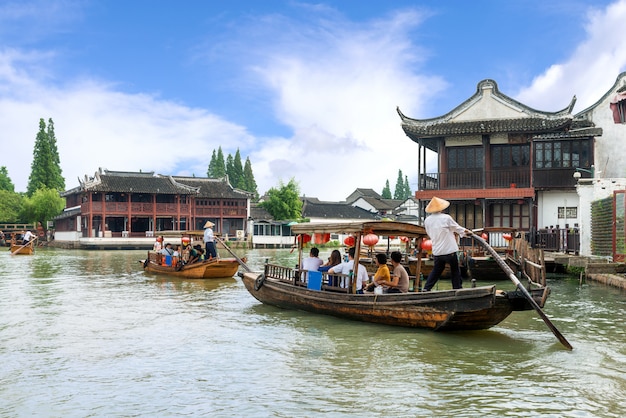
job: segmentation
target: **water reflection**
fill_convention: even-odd
[[[553,290],[544,311],[574,346],[574,351],[564,350],[534,311],[515,313],[498,326],[486,331],[443,333],[382,326],[260,305],[245,289],[239,278],[190,280],[145,273],[137,260],[145,258],[145,251],[69,251],[44,249],[31,257],[0,256],[0,381],[0,416],[310,416],[604,416],[623,416],[626,391],[626,335],[620,319],[626,314],[626,292],[590,283],[579,286],[577,279],[550,277],[549,283]],[[288,251],[256,250],[236,253],[247,257],[251,268],[260,271],[265,260],[283,264],[295,264],[298,255]]]

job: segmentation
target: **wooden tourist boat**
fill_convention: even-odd
[[[25,244],[18,244],[12,241],[9,250],[12,255],[33,255],[35,251],[35,244],[36,240],[35,239]]]
[[[227,278],[232,277],[237,274],[241,260],[233,256],[233,258],[221,258],[200,261],[192,263],[186,263],[186,258],[184,254],[179,258],[163,255],[154,251],[149,251],[146,260],[140,260],[145,271],[150,272],[191,279]],[[194,245],[194,239],[197,243],[202,242],[203,231],[198,230],[196,231],[172,231],[164,232],[165,236],[180,239],[181,247],[183,248],[188,245]],[[217,241],[230,252],[230,249],[217,237]]]
[[[147,259],[142,261],[144,271],[191,279],[226,278],[236,276],[239,266],[239,262],[234,258],[221,258],[201,261],[190,264],[183,264],[181,260],[172,260],[169,264],[164,261],[166,257],[149,250]]]
[[[247,272],[243,274],[243,283],[250,294],[263,303],[283,308],[301,310],[374,323],[441,330],[467,330],[486,329],[498,324],[515,311],[532,310],[537,306],[542,308],[549,294],[549,288],[533,283],[530,291],[518,289],[511,291],[498,290],[495,285],[453,290],[439,290],[427,292],[412,291],[402,294],[357,294],[351,276],[346,277],[349,284],[347,288],[327,286],[326,273],[321,273],[322,280],[312,283],[309,276],[294,268],[267,264],[263,273]],[[427,235],[422,226],[394,221],[374,221],[349,223],[305,223],[292,226],[293,234],[305,234],[331,233],[348,234],[355,237],[355,268],[358,269],[361,238],[367,234],[405,236],[416,241],[416,248]],[[416,265],[417,270],[412,279],[420,275],[420,261]],[[299,245],[300,259],[303,252],[303,239]],[[412,286],[417,290],[420,286]]]
[[[484,281],[508,280],[507,274],[501,268],[497,259],[491,254],[481,245],[477,245],[475,240],[472,240],[472,244],[468,246],[463,246],[461,249],[464,262],[468,267],[469,276]],[[518,269],[514,254],[513,241],[517,232],[516,228],[506,227],[487,227],[473,231],[487,240],[495,251],[500,259],[507,263],[514,271]]]

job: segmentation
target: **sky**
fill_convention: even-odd
[[[475,93],[480,80],[494,79],[502,93],[536,109],[549,112],[561,110],[576,96],[575,114],[598,101],[626,68],[626,43],[623,32],[626,15],[626,0],[566,0],[330,1],[80,0],[0,0],[0,166],[5,166],[17,192],[26,191],[40,119],[53,119],[62,170],[68,190],[101,168],[116,171],[153,171],[158,174],[205,177],[213,151],[221,147],[225,156],[240,151],[243,163],[249,157],[260,194],[295,179],[303,195],[327,201],[343,201],[357,188],[370,188],[381,193],[387,180],[393,192],[400,169],[414,190],[417,182],[417,145],[403,133],[396,107],[413,119],[431,118],[446,114]]]

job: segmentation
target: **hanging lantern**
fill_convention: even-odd
[[[388,236],[388,238],[392,240],[396,238],[395,236]]]
[[[484,240],[488,240],[489,237],[487,233],[482,233],[481,236]]]
[[[303,235],[298,235],[297,238],[300,243],[300,241],[304,244],[305,244],[311,241],[311,235],[307,234],[301,234]]]
[[[410,240],[409,238],[405,236],[401,236],[400,239],[400,241],[404,243],[408,243]]]
[[[185,237],[182,237],[182,244],[185,246],[189,244],[191,240],[191,238],[187,236],[183,236]]]
[[[353,236],[349,236],[344,239],[344,244],[349,247],[354,247],[355,243],[355,237]]]
[[[507,241],[511,241],[513,238],[511,234],[503,234],[503,239]]]
[[[428,240],[423,240],[421,244],[421,249],[425,250],[426,251],[432,251],[432,242],[429,238]]]
[[[362,239],[363,244],[364,244],[369,247],[371,247],[375,246],[379,239],[377,235],[373,234],[366,234]]]
[[[315,235],[314,233],[314,238],[313,240],[315,244],[324,244],[330,241],[330,233],[316,233]]]

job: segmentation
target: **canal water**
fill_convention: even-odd
[[[574,347],[574,351],[566,351],[534,311],[515,313],[498,326],[486,331],[440,333],[361,323],[261,305],[247,292],[239,278],[211,280],[184,280],[146,274],[137,260],[145,258],[145,251],[93,251],[41,249],[33,256],[10,256],[7,250],[0,253],[0,417],[168,417],[191,416],[232,417],[504,417],[623,417],[626,413],[626,291],[564,277],[548,278],[552,291],[544,311]],[[251,267],[257,271],[265,260],[295,264],[295,255],[286,250],[254,250],[238,253],[247,256]]]

